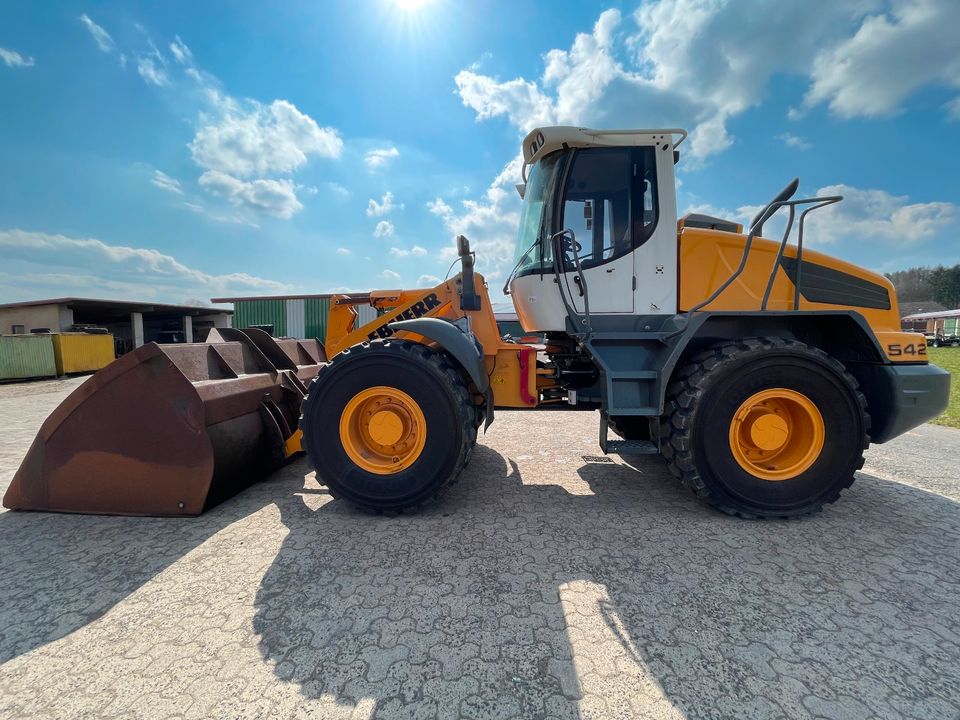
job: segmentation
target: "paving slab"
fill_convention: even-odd
[[[737,520],[707,509],[673,481],[658,458],[598,459],[596,412],[500,411],[459,482],[440,504],[414,516],[370,517],[330,498],[301,459],[198,519],[121,518],[0,512],[0,717],[7,718],[462,718],[950,718],[960,712],[960,431],[927,425],[870,452],[863,472],[839,502],[812,519],[766,522]],[[43,419],[82,379],[0,386],[0,490],[5,488]]]

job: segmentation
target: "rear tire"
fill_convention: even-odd
[[[864,396],[843,365],[819,349],[781,338],[757,338],[718,344],[692,357],[676,374],[668,390],[664,421],[661,427],[662,452],[672,473],[704,501],[724,512],[749,518],[794,517],[815,513],[836,499],[854,480],[854,473],[863,466],[863,452],[869,444],[869,417]],[[786,441],[800,444],[794,464],[778,478],[776,461],[750,463],[737,433],[750,416],[746,409],[755,398],[772,394],[810,408],[811,426],[818,425],[818,432],[810,431],[809,454],[805,455],[802,434]],[[801,409],[799,418],[791,416],[790,428],[799,427],[806,417]]]
[[[371,512],[415,510],[434,500],[453,484],[468,461],[476,436],[474,404],[465,380],[448,356],[420,344],[392,339],[356,345],[340,353],[318,375],[309,387],[300,422],[305,450],[316,471],[318,482],[327,486],[334,497],[344,499],[361,509]],[[420,450],[411,453],[409,463],[398,470],[379,470],[368,463],[365,467],[345,446],[342,419],[364,394],[376,388],[386,389],[410,403],[425,429]]]

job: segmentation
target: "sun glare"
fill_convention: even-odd
[[[429,0],[394,0],[395,4],[402,10],[409,12],[417,11],[429,2]]]

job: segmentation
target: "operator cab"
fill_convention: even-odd
[[[687,134],[682,130],[625,130],[603,131],[569,127],[535,129],[524,141],[524,184],[518,187],[523,201],[514,268],[508,283],[521,324],[527,332],[566,331],[567,305],[576,313],[593,315],[670,314],[676,312],[676,215],[673,168],[676,147]],[[559,263],[553,256],[559,250]]]

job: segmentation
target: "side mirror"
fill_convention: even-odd
[[[458,252],[462,265],[462,272],[461,276],[462,282],[460,306],[463,311],[477,311],[481,309],[481,298],[476,292],[474,269],[474,259],[470,249],[469,241],[464,235],[458,235],[456,239]]]

